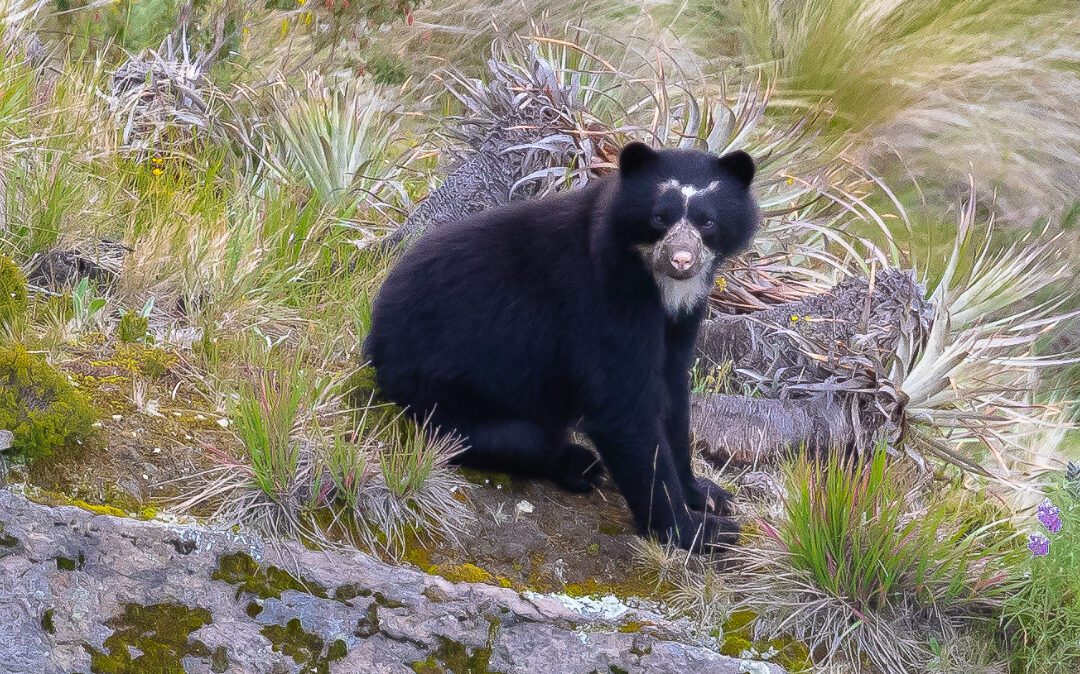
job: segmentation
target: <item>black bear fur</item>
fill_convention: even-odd
[[[756,170],[752,158],[740,151],[719,157],[695,150],[655,150],[634,142],[620,153],[619,171],[572,192],[501,206],[440,227],[420,239],[393,268],[374,302],[372,328],[364,346],[382,393],[437,429],[459,433],[470,447],[458,459],[463,464],[522,476],[551,479],[569,490],[590,490],[602,472],[592,452],[569,441],[569,430],[576,426],[590,438],[632,512],[639,531],[690,549],[734,543],[740,529],[728,515],[730,494],[692,473],[689,422],[689,377],[695,340],[719,262],[749,244],[760,218],[749,188]],[[661,289],[670,280],[654,270],[648,258],[677,222],[699,243],[703,267],[692,280],[673,282],[670,296]]]

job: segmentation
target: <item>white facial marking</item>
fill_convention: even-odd
[[[653,272],[665,309],[669,316],[676,317],[685,310],[691,309],[706,298],[713,286],[713,263],[715,256],[707,246],[702,245],[703,264],[699,273],[689,279],[674,279],[661,272]],[[672,227],[677,227],[681,225],[690,226],[699,241],[701,235],[689,222],[686,218],[691,199],[697,196],[707,195],[717,190],[721,185],[720,181],[713,181],[704,187],[682,183],[676,179],[668,179],[659,185],[659,194],[663,194],[670,190],[677,190],[681,193],[684,203],[683,217]],[[656,246],[641,246],[639,250],[650,269],[655,269],[652,262]]]
[[[698,273],[688,279],[675,279],[657,270],[654,260],[660,241],[656,244],[639,246],[638,250],[647,266],[653,273],[665,310],[670,317],[674,318],[684,311],[692,309],[707,297],[713,287],[713,263],[716,255],[707,246],[701,245],[702,266]],[[700,233],[685,220],[681,220],[672,227],[690,226],[694,235],[700,242]]]
[[[679,190],[683,196],[684,200],[684,211],[689,208],[690,201],[693,197],[701,195],[708,195],[720,187],[720,181],[713,181],[703,188],[690,184],[684,184],[675,179],[670,179],[660,184],[660,188],[659,193],[662,194],[670,190]]]
[[[712,287],[712,263],[701,266],[701,271],[693,277],[683,280],[677,280],[663,274],[654,274],[661,296],[664,307],[669,316],[676,317],[685,310],[692,309],[708,295]]]

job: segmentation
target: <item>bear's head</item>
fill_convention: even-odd
[[[611,213],[618,237],[622,243],[638,250],[655,277],[670,311],[675,313],[699,301],[711,286],[714,273],[720,260],[736,253],[750,243],[761,217],[750,188],[755,172],[754,160],[744,151],[735,151],[719,157],[705,152],[681,149],[654,150],[643,143],[634,142],[626,146],[619,156],[618,188]]]

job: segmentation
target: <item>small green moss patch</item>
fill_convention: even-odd
[[[91,674],[184,674],[182,660],[186,657],[212,658],[209,649],[201,642],[190,638],[191,633],[212,622],[210,611],[200,608],[192,608],[178,604],[161,604],[145,606],[126,604],[122,614],[108,620],[105,624],[114,631],[103,643],[103,652],[86,645],[91,657]]]
[[[51,608],[44,611],[40,622],[43,630],[44,630],[49,634],[55,634],[54,613],[55,615],[55,610]]]
[[[656,583],[641,575],[634,575],[618,581],[602,581],[595,578],[587,578],[580,582],[567,583],[563,590],[565,594],[574,597],[597,596],[613,595],[620,599],[625,600],[631,597],[640,597],[645,598],[656,597],[662,594],[665,588],[658,587]]]
[[[599,524],[598,529],[600,533],[613,537],[617,536],[626,535],[633,533],[632,529],[627,524],[617,521],[604,520]]]
[[[331,662],[342,659],[347,655],[347,646],[343,640],[336,640],[327,647],[323,639],[318,635],[305,631],[299,619],[294,618],[285,625],[268,625],[259,632],[271,641],[274,650],[290,657],[301,666],[301,671],[313,674],[329,674]]]
[[[388,598],[380,592],[374,592],[372,596],[378,605],[384,608],[391,609],[404,608],[405,604],[402,602]]]
[[[380,627],[378,612],[379,605],[374,601],[369,604],[365,617],[358,620],[354,631],[354,635],[361,638],[367,638],[379,633]]]
[[[455,565],[437,565],[432,568],[432,572],[452,582],[461,582],[493,584],[495,578],[491,573],[472,563],[466,563]]]
[[[243,552],[224,555],[219,559],[218,567],[212,574],[211,578],[237,586],[237,598],[245,591],[263,599],[280,597],[284,590],[293,590],[309,594],[322,598],[328,598],[326,588],[316,582],[299,578],[284,570],[274,566],[264,568],[249,555]]]
[[[13,536],[4,533],[5,529],[5,524],[0,521],[0,547],[7,548],[12,548],[19,544],[18,539]]]
[[[776,652],[771,660],[789,672],[795,673],[813,670],[813,660],[808,645],[790,636],[786,635],[763,641],[753,641],[752,624],[757,618],[757,614],[750,610],[735,611],[728,617],[723,630],[724,639],[720,649],[721,654],[731,657],[741,657],[745,651],[755,651],[759,653]]]
[[[412,670],[418,674],[501,674],[489,668],[489,663],[492,652],[492,647],[488,646],[472,649],[460,642],[438,636],[439,645],[436,651],[427,659],[410,663]]]
[[[12,450],[29,460],[47,457],[89,435],[93,418],[89,403],[83,394],[74,388],[64,375],[53,368],[43,359],[29,353],[21,345],[13,344],[0,347],[0,427],[13,433]]]
[[[73,500],[70,504],[96,514],[108,515],[125,518],[129,515],[123,510],[114,506],[106,504],[92,504],[82,500]]]
[[[81,552],[76,559],[64,557],[56,557],[55,560],[57,568],[64,571],[74,571],[82,568],[86,560]]]
[[[19,267],[8,257],[0,254],[0,326],[12,325],[25,316],[28,309],[28,294],[26,278]]]
[[[339,586],[334,591],[334,599],[343,603],[347,603],[358,597],[372,597],[372,591],[356,583],[351,583]]]
[[[217,674],[222,674],[228,671],[229,663],[227,652],[224,646],[219,646],[213,653],[211,656],[211,671]]]
[[[508,474],[485,471],[461,466],[458,470],[462,477],[471,483],[479,485],[484,485],[511,490],[514,485],[513,480]]]

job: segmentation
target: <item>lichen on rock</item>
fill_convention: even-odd
[[[251,593],[262,599],[279,598],[286,589],[307,593],[322,598],[327,598],[326,588],[315,582],[299,578],[284,570],[274,566],[263,567],[251,556],[241,551],[221,556],[218,567],[212,574],[212,580],[220,580],[237,586],[237,597],[243,592]]]
[[[127,604],[121,614],[105,622],[114,632],[105,639],[102,650],[86,646],[91,655],[91,674],[139,674],[147,672],[158,674],[181,674],[185,672],[182,661],[186,657],[210,658],[212,654],[206,645],[190,636],[195,631],[212,622],[210,611],[200,608],[193,608],[178,604],[159,604],[147,606]]]

